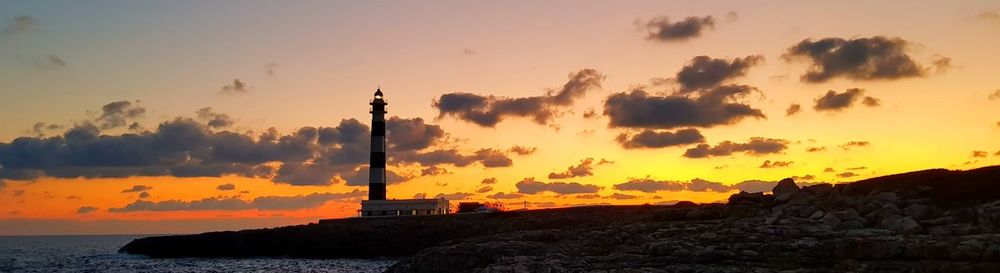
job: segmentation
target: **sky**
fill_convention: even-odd
[[[1000,43],[1000,2],[988,1],[843,1],[832,4],[807,1],[515,1],[511,2],[467,1],[0,1],[0,211],[0,235],[65,234],[182,233],[301,224],[327,218],[354,217],[367,193],[367,166],[371,118],[367,104],[378,87],[388,100],[389,198],[447,198],[453,201],[502,202],[512,209],[614,204],[668,204],[683,200],[715,203],[739,191],[767,191],[778,180],[791,177],[800,184],[849,182],[889,174],[933,168],[967,169],[1000,164]]]

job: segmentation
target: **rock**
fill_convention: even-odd
[[[822,184],[818,184],[804,187],[801,188],[802,191],[818,195],[826,194],[832,192],[834,189],[832,184],[826,183],[820,183]]]
[[[894,204],[886,204],[879,208],[865,215],[864,218],[869,222],[875,224],[879,224],[884,219],[891,216],[899,216],[903,214],[901,210]]]
[[[741,191],[739,193],[731,195],[729,199],[727,204],[732,206],[747,205],[753,205],[762,204],[766,201],[765,196],[763,192],[752,193]]]
[[[832,213],[829,213],[822,217],[820,221],[825,225],[832,227],[836,227],[843,221],[840,219]]]
[[[898,203],[900,200],[900,198],[898,194],[894,192],[881,192],[873,196],[873,200],[881,204],[881,205],[892,204]]]
[[[823,211],[819,210],[817,210],[809,216],[809,219],[812,220],[819,220],[824,217],[825,213]]]
[[[887,217],[880,221],[879,226],[893,231],[899,234],[914,234],[919,232],[923,229],[917,222],[910,217],[905,217],[897,215],[892,215]]]
[[[995,230],[1000,229],[1000,201],[996,201],[994,202],[988,203],[980,206],[976,209],[977,221],[980,226],[986,229],[991,230]]]
[[[780,201],[786,201],[790,199],[796,193],[800,190],[800,189],[791,178],[785,178],[780,181],[772,188],[772,192],[775,196],[775,200]]]
[[[903,209],[903,213],[908,216],[918,220],[926,219],[940,216],[943,212],[938,208],[923,204],[915,203],[907,206]]]
[[[844,221],[840,223],[841,224],[836,227],[839,229],[845,230],[856,229],[864,228],[864,223],[860,221],[854,220],[850,220],[848,221]]]

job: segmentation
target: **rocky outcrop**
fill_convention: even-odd
[[[524,231],[452,241],[425,250],[394,265],[389,272],[1000,272],[1000,195],[977,194],[971,199],[953,198],[957,188],[973,184],[982,185],[981,180],[965,181],[958,179],[972,177],[991,180],[996,183],[980,190],[990,193],[1000,186],[1000,168],[994,167],[966,172],[952,172],[952,177],[933,175],[943,179],[931,184],[918,175],[896,175],[893,179],[877,178],[883,185],[861,181],[859,185],[839,185],[821,184],[799,188],[791,179],[781,180],[770,194],[741,192],[731,196],[727,205],[712,204],[655,211],[649,220],[581,226],[571,228]]]

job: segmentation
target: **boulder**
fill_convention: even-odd
[[[883,228],[891,230],[899,234],[915,234],[921,231],[922,229],[918,222],[917,222],[910,217],[905,217],[897,215],[892,215],[883,219],[879,222],[879,226]]]
[[[730,196],[727,204],[732,206],[747,205],[752,205],[761,204],[765,202],[765,197],[764,193],[760,192],[752,193],[741,191],[738,193]]]
[[[980,226],[986,229],[990,230],[994,230],[1000,229],[1000,201],[996,201],[990,203],[984,204],[980,206],[976,209],[977,221]]]
[[[775,196],[775,200],[780,201],[786,201],[792,198],[800,189],[791,178],[785,178],[778,182],[772,190],[772,192]]]

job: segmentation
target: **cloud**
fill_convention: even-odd
[[[789,177],[796,181],[810,181],[815,180],[816,177],[813,175],[806,175],[802,176],[795,176]]]
[[[518,155],[528,155],[532,154],[537,151],[537,147],[527,147],[519,146],[515,145],[508,149],[508,152],[514,153]]]
[[[475,195],[476,194],[464,192],[456,192],[454,193],[447,194],[443,193],[440,193],[435,196],[435,199],[438,199],[442,198],[450,200],[464,200]]]
[[[991,100],[1000,100],[1000,89],[998,89],[996,90],[988,96],[988,99]]]
[[[591,108],[586,109],[582,116],[582,117],[586,119],[591,119],[599,117],[595,109],[591,107]]]
[[[871,145],[872,144],[868,141],[849,141],[839,146],[841,149],[846,150],[850,150],[851,148],[858,147],[867,147]]]
[[[986,151],[972,151],[972,157],[979,157],[984,158],[988,156],[988,152]]]
[[[447,135],[441,127],[437,125],[426,124],[422,118],[407,119],[396,117],[391,117],[386,121],[387,139],[390,150],[395,151],[420,150],[427,148],[439,142]]]
[[[276,74],[276,70],[279,65],[278,64],[274,62],[270,62],[270,63],[265,64],[265,70],[267,75],[270,76],[275,76]]]
[[[754,87],[746,85],[725,85],[706,90],[702,90],[697,97],[678,95],[659,96],[650,94],[643,90],[638,89],[627,93],[623,92],[610,95],[605,101],[603,114],[610,118],[609,127],[646,128],[669,129],[680,127],[702,127],[707,128],[722,125],[734,124],[745,118],[766,118],[762,111],[735,101],[759,90]]]
[[[37,28],[38,24],[37,20],[30,16],[26,15],[19,15],[21,16],[16,16],[8,20],[4,27],[0,32],[5,35],[12,35],[27,32]]]
[[[45,136],[47,132],[55,130],[62,129],[64,126],[57,124],[48,124],[44,122],[38,122],[32,125],[32,129],[26,132],[39,137]]]
[[[566,171],[558,173],[553,172],[548,175],[548,179],[562,179],[578,177],[592,176],[593,174],[592,170],[593,170],[594,158],[587,158],[582,160],[578,165],[568,167]],[[609,161],[603,159],[597,165],[606,164],[610,164]]]
[[[101,108],[101,115],[94,120],[99,123],[101,129],[106,130],[126,126],[129,121],[142,117],[146,113],[146,109],[138,105],[139,101],[133,102],[125,100],[117,101],[106,104]]]
[[[680,21],[671,22],[669,18],[665,16],[660,16],[643,23],[648,33],[647,40],[667,42],[672,42],[683,41],[701,36],[703,32],[715,28],[715,21],[712,16],[696,17],[688,17]]]
[[[489,186],[484,186],[475,191],[478,193],[487,193],[493,191],[493,187]]]
[[[513,98],[485,96],[469,93],[450,93],[442,95],[431,103],[439,112],[439,119],[446,116],[450,116],[485,127],[493,127],[506,118],[513,117],[531,117],[537,124],[548,125],[558,113],[559,108],[572,105],[575,100],[585,95],[587,91],[600,88],[605,76],[592,69],[584,69],[569,75],[569,81],[558,90],[551,90],[544,95],[531,97]]]
[[[229,191],[237,189],[235,188],[237,187],[233,184],[231,183],[227,183],[225,184],[221,184],[216,187],[217,190],[224,191]]]
[[[229,127],[236,122],[226,114],[213,112],[211,107],[206,107],[198,110],[196,112],[197,117],[201,120],[206,121],[208,126],[216,129]]]
[[[517,193],[509,193],[500,192],[490,195],[488,195],[487,198],[494,199],[516,199],[523,198],[525,194]]]
[[[639,196],[624,194],[618,193],[614,193],[611,195],[607,197],[611,199],[622,200],[628,200],[635,199],[639,198]]]
[[[764,57],[760,55],[753,55],[742,58],[735,58],[731,60],[713,58],[703,55],[694,57],[676,74],[675,80],[680,84],[681,92],[691,92],[695,90],[715,87],[724,82],[731,79],[744,76],[750,68],[759,64],[763,63]]]
[[[370,170],[367,165],[363,165],[353,172],[340,174],[341,178],[346,181],[346,185],[351,186],[366,186],[370,183],[369,178]],[[391,170],[386,169],[386,182],[389,184],[394,184],[406,182],[416,177],[409,175],[401,175]]]
[[[793,161],[775,161],[765,160],[759,168],[777,168],[790,167],[793,163]]]
[[[431,166],[421,169],[421,176],[433,176],[449,174],[450,173],[447,169],[436,166]]]
[[[98,210],[98,208],[91,206],[81,206],[83,207],[79,207],[76,211],[77,214],[88,214],[90,213]]]
[[[918,63],[906,52],[911,43],[900,38],[889,38],[881,36],[876,36],[869,38],[844,39],[840,38],[827,38],[816,41],[806,39],[789,48],[783,56],[787,61],[800,59],[809,61],[811,66],[807,72],[801,76],[801,82],[820,83],[839,77],[855,80],[891,80],[926,76],[929,69]]]
[[[848,108],[859,100],[862,100],[862,104],[872,107],[880,106],[880,102],[878,99],[868,96],[864,96],[864,90],[857,88],[851,88],[842,93],[838,93],[832,90],[830,90],[824,95],[816,99],[814,109],[817,111],[839,111]]]
[[[140,199],[144,199],[149,197],[151,195],[148,192],[144,191],[142,192],[138,195],[139,200]]]
[[[222,86],[220,92],[225,94],[247,93],[249,90],[245,83],[239,79],[234,79],[232,83]]]
[[[51,54],[47,54],[43,56],[34,56],[26,58],[22,57],[17,58],[23,63],[33,66],[38,69],[45,70],[62,68],[67,66],[68,64],[62,57],[55,55]]]
[[[805,150],[808,152],[817,152],[826,151],[826,147],[824,146],[820,146],[822,147],[809,147]]]
[[[582,184],[574,182],[553,182],[547,183],[534,180],[534,178],[527,178],[521,181],[520,181],[515,184],[518,190],[518,193],[529,194],[535,194],[545,192],[551,192],[560,194],[596,193],[602,188],[595,185],[586,184]]]
[[[853,172],[844,172],[842,173],[837,174],[837,177],[844,178],[849,178],[854,177],[859,175]]]
[[[470,155],[464,155],[455,149],[450,149],[446,150],[433,150],[424,152],[408,151],[399,152],[390,154],[393,160],[405,164],[411,164],[415,163],[424,166],[432,166],[440,164],[450,164],[459,167],[467,166],[477,162],[481,163],[484,167],[490,168],[503,167],[508,167],[513,165],[513,161],[499,150],[495,149],[481,149]]]
[[[1000,20],[1000,11],[992,10],[988,11],[984,11],[979,13],[975,16],[976,19],[983,20]]]
[[[356,190],[342,193],[314,193],[307,195],[285,196],[260,196],[249,201],[233,197],[211,197],[192,201],[168,200],[156,202],[143,200],[137,200],[121,208],[109,208],[109,212],[118,213],[144,211],[160,212],[165,211],[234,211],[255,209],[263,211],[284,210],[295,210],[319,207],[331,201],[359,198],[367,195],[367,191]]]
[[[791,116],[801,112],[801,105],[799,104],[791,104],[786,110],[786,116]]]
[[[627,133],[622,133],[617,136],[615,140],[627,149],[648,148],[659,148],[675,146],[680,146],[706,142],[704,137],[697,129],[690,128],[679,130],[675,132],[671,132],[665,131],[659,132],[647,129],[635,135],[630,135]]]
[[[491,178],[486,178],[481,181],[481,184],[485,184],[489,185],[491,184],[495,184],[497,183],[497,179],[493,177],[489,177]]]
[[[625,182],[613,185],[614,190],[629,191],[637,191],[649,193],[653,193],[663,191],[675,192],[684,190],[698,192],[727,192],[732,190],[732,188],[717,182],[714,182],[701,179],[693,179],[688,182],[671,181],[661,180],[657,180],[648,177],[644,178],[633,178]]]
[[[152,188],[154,187],[143,185],[135,185],[130,188],[122,190],[121,193],[130,193],[146,191],[154,189]]]
[[[746,143],[737,143],[730,141],[724,141],[713,147],[707,144],[700,144],[694,148],[688,149],[683,156],[690,158],[704,158],[718,156],[728,156],[734,153],[742,152],[748,155],[753,155],[776,154],[781,152],[788,148],[789,141],[782,139],[774,139],[758,137],[753,137]]]
[[[835,172],[835,169],[831,168],[832,167],[828,167],[824,169],[824,172]]]
[[[474,50],[469,48],[464,48],[462,51],[462,55],[466,56],[470,56],[475,55],[478,53]]]

